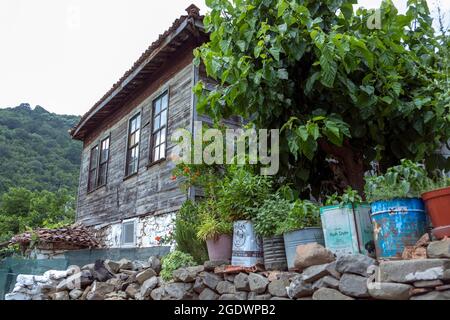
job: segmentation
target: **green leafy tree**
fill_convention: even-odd
[[[194,89],[200,97],[199,110],[217,119],[233,115],[240,115],[253,121],[258,128],[282,128],[280,148],[281,156],[280,175],[287,177],[299,191],[310,184],[314,195],[321,195],[330,183],[332,191],[342,191],[348,185],[363,193],[364,173],[376,159],[382,172],[403,158],[416,160],[428,157],[430,165],[442,165],[445,161],[435,152],[450,136],[450,97],[448,63],[448,36],[435,34],[426,0],[409,0],[407,12],[400,15],[391,0],[384,0],[381,6],[381,28],[369,29],[367,23],[374,11],[360,8],[354,12],[355,0],[234,0],[206,0],[211,10],[203,20],[211,40],[195,51],[196,63],[203,63],[209,76],[220,84],[212,91],[205,90],[202,81]]]

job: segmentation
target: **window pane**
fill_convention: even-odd
[[[129,146],[133,146],[135,144],[136,140],[136,133],[132,133],[129,138]]]
[[[136,129],[140,129],[141,123],[141,118],[140,113],[136,118]]]
[[[156,136],[155,144],[154,145],[156,146],[160,144],[161,142],[161,132],[159,132],[161,131],[157,132],[155,136]]]
[[[154,150],[154,157],[153,161],[158,161],[159,159],[159,152],[160,148],[158,147],[157,146]]]
[[[123,226],[122,232],[123,232],[122,238],[123,240],[123,244],[133,244],[134,242],[134,223],[124,223]]]
[[[100,164],[99,173],[99,180],[98,182],[99,186],[106,184],[107,168],[107,164],[105,163],[101,165]]]
[[[161,109],[167,109],[168,105],[168,95],[167,93],[162,97],[161,101],[162,99],[161,105]]]
[[[160,147],[160,159],[166,158],[165,157],[165,144],[162,144]]]
[[[158,116],[154,119],[153,126],[153,132],[157,131],[160,127],[160,116]]]
[[[162,112],[161,115],[161,126],[165,126],[167,122],[167,110],[166,110]]]
[[[97,167],[98,157],[98,146],[96,146],[91,150],[90,163],[90,168],[93,169]]]
[[[156,101],[155,99],[154,105],[155,103],[154,113],[155,115],[159,113],[160,113],[161,109],[161,99],[157,99]]]
[[[108,160],[109,154],[109,138],[103,141],[101,147],[100,163],[102,163]]]
[[[164,128],[162,129],[160,135],[161,133],[161,143],[164,143],[166,140],[166,128]]]

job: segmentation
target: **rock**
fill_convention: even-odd
[[[43,275],[44,277],[48,277],[48,279],[53,280],[60,280],[67,277],[68,276],[67,272],[68,271],[47,270]]]
[[[269,300],[289,300],[289,301],[292,299],[280,297],[273,297]]]
[[[82,295],[79,299],[80,300],[85,300],[87,299],[87,295],[89,294],[91,290],[91,286],[88,286],[84,291]]]
[[[427,251],[425,247],[409,246],[405,246],[405,247],[402,253],[402,260],[409,260],[426,259],[427,257]]]
[[[67,291],[60,291],[62,292],[57,292],[51,295],[53,301],[54,300],[70,300],[70,299],[69,295]]]
[[[140,293],[143,298],[149,297],[152,291],[158,284],[158,279],[155,275],[151,278],[146,280],[142,285],[140,289]]]
[[[218,300],[239,300],[235,294],[224,294],[220,296]]]
[[[450,290],[446,291],[432,291],[432,292],[421,295],[411,297],[410,300],[450,300]]]
[[[127,300],[127,294],[125,292],[121,291],[116,291],[118,292],[113,292],[106,295],[105,300]]]
[[[140,292],[140,288],[138,284],[132,283],[127,286],[125,292],[129,298],[135,299],[137,293]]]
[[[159,258],[155,256],[152,256],[148,259],[149,267],[152,269],[158,274],[160,273],[161,269],[161,262]]]
[[[287,290],[288,295],[291,299],[296,298],[300,298],[304,297],[309,296],[313,293],[312,285],[310,283],[306,283],[303,281],[301,276],[297,276],[290,284],[290,285]]]
[[[74,289],[69,292],[69,296],[72,300],[76,300],[81,297],[84,291],[79,289]]]
[[[193,286],[193,291],[199,294],[203,291],[206,287],[203,282],[203,278],[201,277],[197,277]]]
[[[130,260],[126,259],[122,259],[118,261],[119,266],[119,270],[132,270],[133,268],[133,264]]]
[[[155,289],[151,292],[150,296],[152,299],[153,300],[162,300],[162,298],[165,293],[164,287],[160,287]]]
[[[192,296],[188,291],[192,289],[192,283],[168,283],[164,285],[164,290],[165,292],[168,296],[168,298],[172,298],[178,300],[186,299],[190,299]]]
[[[204,263],[204,267],[205,271],[211,272],[215,270],[216,267],[224,266],[225,265],[229,265],[230,263],[231,262],[227,260],[224,260],[220,261],[205,261]]]
[[[20,274],[17,276],[16,283],[25,286],[31,286],[33,285],[35,281],[34,278],[36,276],[32,275],[28,275]],[[48,278],[47,276],[46,278]]]
[[[350,297],[343,294],[337,290],[329,288],[321,288],[315,292],[314,293],[312,297],[313,300],[354,300],[354,299]]]
[[[439,241],[435,241],[430,243],[427,248],[427,254],[428,258],[450,258],[450,238],[444,238],[443,240]]]
[[[133,260],[132,265],[133,266],[132,270],[137,271],[142,271],[142,270],[150,268],[150,263],[146,261]]]
[[[424,260],[411,260],[389,261],[380,262],[379,275],[380,282],[388,282],[411,283],[424,280],[450,280],[450,260],[438,259],[428,259]]]
[[[123,281],[119,278],[112,278],[106,281],[106,283],[112,284],[115,288],[116,289],[114,290],[121,291],[124,281]]]
[[[312,289],[315,290],[317,290],[321,288],[327,288],[338,289],[339,287],[339,280],[338,280],[331,276],[326,276],[318,280],[312,285]]]
[[[84,289],[88,286],[91,285],[94,280],[94,278],[91,273],[91,272],[87,270],[83,270],[83,271],[77,273],[68,277],[68,278],[63,280],[57,285],[56,290],[57,291],[63,291],[77,289]]]
[[[319,265],[332,262],[335,258],[332,252],[325,248],[321,245],[316,243],[309,243],[309,244],[297,246],[296,250],[296,254],[295,258],[294,263],[295,268],[302,270],[308,267],[315,265]]]
[[[217,300],[219,299],[219,295],[215,292],[212,290],[208,288],[206,288],[200,293],[199,298],[199,300]]]
[[[17,300],[23,301],[28,300],[32,300],[31,296],[24,293],[21,293],[18,292],[14,293],[9,293],[5,295],[4,299],[8,301]]]
[[[305,269],[302,274],[302,279],[307,283],[312,283],[321,278],[329,274],[328,270],[327,269],[329,264],[327,262],[326,264],[318,265],[311,266]]]
[[[90,291],[87,295],[86,299],[89,300],[104,300],[106,295],[109,293],[113,292],[115,290],[115,286],[111,284],[105,282],[101,282],[95,281],[92,286]]]
[[[265,292],[269,282],[267,278],[259,274],[254,273],[250,273],[248,277],[248,279],[250,291],[260,294]]]
[[[106,267],[111,273],[115,273],[119,272],[120,268],[120,264],[118,262],[111,260],[108,259],[104,261],[105,268]]]
[[[173,272],[173,277],[175,281],[185,282],[186,283],[190,282],[194,282],[197,276],[200,272],[204,271],[204,267],[202,266],[197,266],[193,267],[189,267],[183,268],[178,269]]]
[[[203,284],[213,290],[215,290],[219,282],[223,279],[219,276],[213,273],[211,273],[207,272],[202,274]]]
[[[136,274],[136,280],[139,284],[143,284],[145,281],[157,275],[155,271],[153,269],[149,268]]]
[[[423,281],[417,281],[413,283],[414,287],[421,288],[425,288],[432,287],[430,288],[442,285],[444,283],[440,280],[428,280]]]
[[[410,294],[411,292],[410,296],[420,295],[426,293],[433,291],[433,289],[431,288],[413,288],[412,290],[411,288]]]
[[[290,284],[289,280],[285,279],[279,279],[271,282],[270,283],[268,287],[268,291],[272,296],[281,297],[287,297],[287,288]]]
[[[371,282],[367,284],[369,295],[375,299],[386,300],[408,300],[410,297],[412,292],[410,291],[414,288],[411,286],[406,284],[396,283]]]
[[[367,286],[367,278],[354,274],[346,273],[342,275],[339,284],[339,291],[346,295],[358,298],[363,298],[370,297]]]
[[[446,285],[438,286],[434,289],[438,291],[443,291],[450,290],[450,284],[448,284]]]
[[[102,282],[104,282],[114,277],[113,273],[108,270],[105,266],[103,261],[101,260],[97,260],[94,265],[94,269],[92,272],[92,274],[95,280]]]
[[[94,263],[92,263],[90,264],[84,265],[81,269],[81,271],[87,270],[91,272],[91,274],[94,269]]]
[[[375,264],[376,262],[374,259],[362,254],[354,254],[352,255],[343,255],[338,257],[336,261],[336,270],[340,273],[350,273],[357,274],[362,276],[366,276],[368,275],[367,271],[370,266]]]
[[[249,293],[245,291],[239,291],[235,293],[235,295],[238,299],[239,300],[246,300],[248,299],[248,295]]]
[[[250,300],[269,300],[273,297],[269,294],[267,294],[259,295],[255,294],[253,295],[249,298],[247,299]]]
[[[327,267],[328,268],[326,268],[330,275],[337,279],[340,279],[341,275],[341,273],[336,270],[337,261],[332,261],[334,262],[329,263]]]
[[[239,273],[234,279],[234,284],[237,290],[246,291],[250,291],[250,288],[248,279],[248,275],[244,273]]]
[[[219,294],[223,295],[224,294],[234,294],[236,291],[235,285],[230,282],[226,281],[220,281],[217,285],[216,290]]]

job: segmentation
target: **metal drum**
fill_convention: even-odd
[[[317,227],[313,227],[309,228],[306,228],[284,234],[285,250],[287,260],[288,264],[288,269],[290,270],[295,268],[294,264],[297,246],[315,242],[319,244],[324,245],[324,241],[323,232],[321,228]]]
[[[352,205],[338,206],[340,205],[327,206],[320,208],[320,212],[326,247],[331,251],[338,256],[340,255],[360,253],[375,257],[375,248],[373,236],[373,228],[370,213],[370,205],[364,204],[352,207]]]
[[[374,236],[377,258],[380,259],[401,259],[403,251],[406,246],[414,246],[421,236],[427,232],[427,218],[425,212],[424,204],[422,200],[418,198],[412,199],[396,199],[389,201],[378,201],[371,204],[372,218],[374,230]]]
[[[251,221],[245,220],[238,221],[234,222],[233,245],[232,256],[232,265],[235,266],[248,267],[252,267],[258,264],[263,264],[264,261],[263,256],[263,252],[262,239],[255,234],[253,224]]]
[[[278,270],[282,271],[287,270],[287,262],[286,258],[284,240],[283,236],[277,236],[270,238],[263,238],[264,260],[264,265],[266,270]]]

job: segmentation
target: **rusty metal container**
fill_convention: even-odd
[[[414,246],[421,236],[426,233],[428,222],[423,201],[417,197],[412,199],[396,199],[388,201],[378,201],[371,204],[371,214],[374,230],[374,236],[377,259],[401,259],[403,251],[406,246]]]

